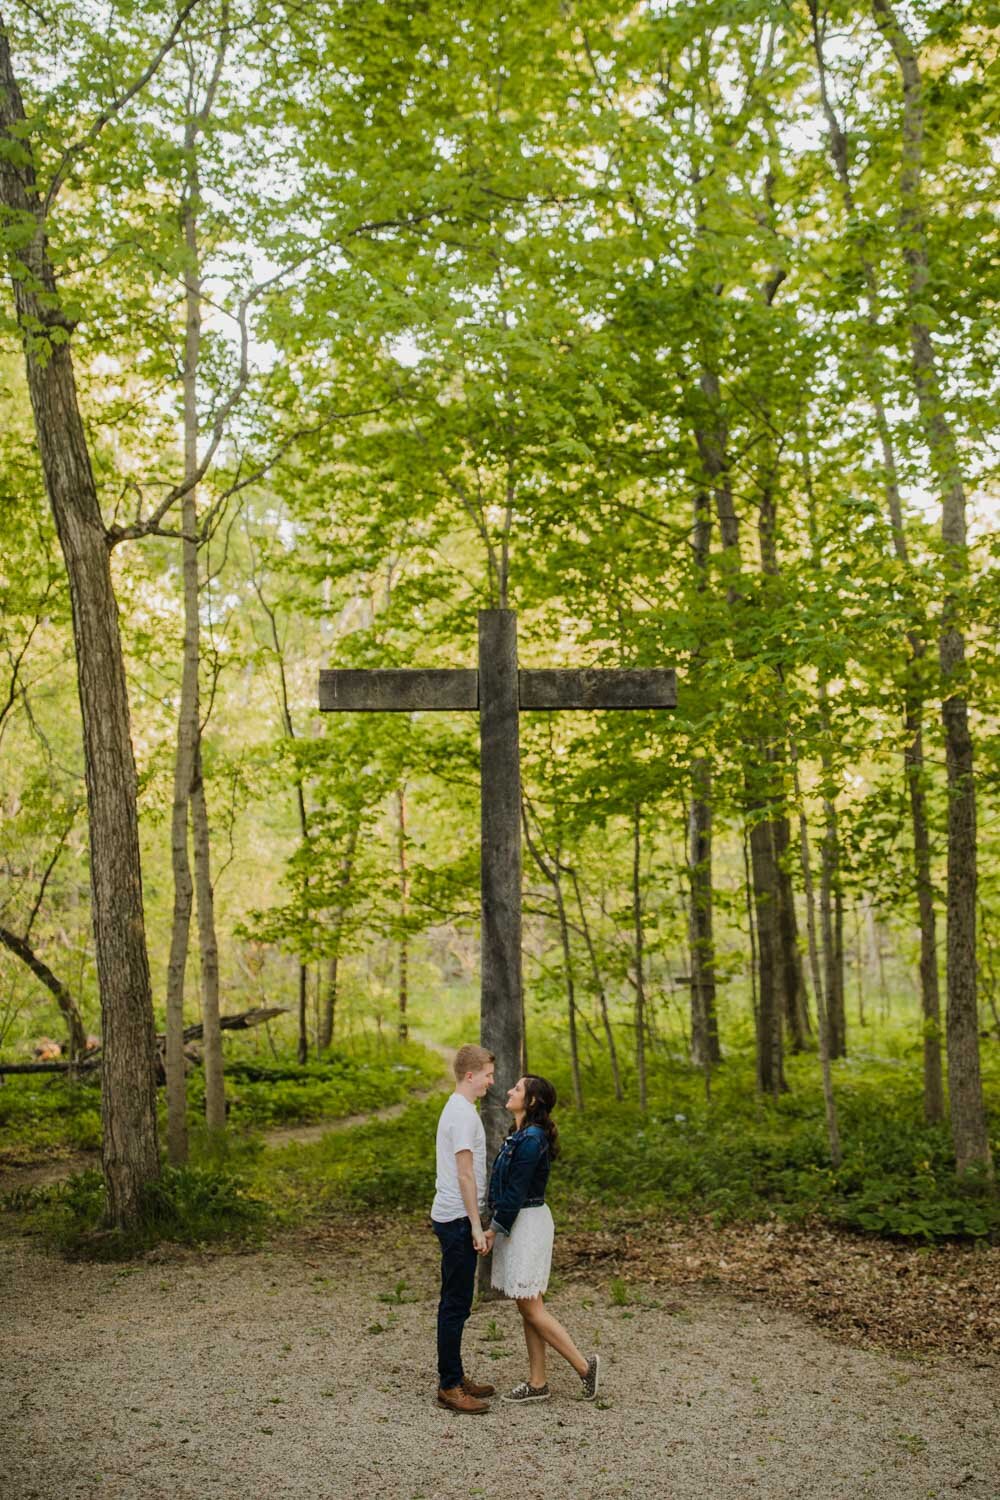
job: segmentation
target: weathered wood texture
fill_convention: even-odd
[[[519,700],[521,709],[611,709],[674,708],[677,703],[676,673],[671,669],[556,669],[522,670],[519,675]]]
[[[523,1048],[521,941],[521,883],[519,719],[516,620],[514,611],[489,610],[479,612],[479,662],[481,761],[481,909],[481,1043],[496,1055],[495,1082],[483,1102],[482,1113],[489,1153],[496,1152],[508,1125],[505,1096],[521,1074]]]
[[[322,711],[399,712],[426,710],[475,710],[479,706],[478,673],[473,669],[430,669],[426,670],[382,669],[336,669],[320,671],[319,706]]]

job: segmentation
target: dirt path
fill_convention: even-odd
[[[785,1312],[659,1285],[630,1307],[615,1306],[603,1282],[555,1286],[549,1303],[587,1349],[600,1349],[606,1373],[599,1406],[576,1401],[576,1379],[563,1364],[550,1366],[553,1401],[524,1410],[496,1401],[485,1418],[459,1418],[434,1405],[433,1351],[437,1263],[429,1232],[365,1223],[352,1232],[320,1230],[248,1256],[175,1255],[123,1267],[75,1264],[44,1256],[26,1239],[0,1241],[1,1412],[0,1493],[8,1500],[434,1500],[516,1494],[535,1500],[721,1500],[752,1495],[768,1500],[995,1500],[1000,1493],[1000,1426],[995,1375],[949,1361],[913,1362],[843,1346]],[[506,1389],[525,1372],[516,1309],[505,1301],[478,1307],[465,1334],[468,1369]]]

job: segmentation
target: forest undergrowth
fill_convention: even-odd
[[[560,1094],[561,1155],[549,1192],[558,1222],[600,1252],[601,1235],[625,1241],[641,1226],[641,1241],[661,1244],[666,1225],[685,1242],[726,1243],[745,1232],[793,1236],[794,1243],[825,1243],[844,1230],[870,1246],[993,1246],[1000,1242],[1000,1203],[996,1195],[955,1175],[948,1131],[923,1122],[919,1048],[904,1017],[871,1030],[870,1047],[834,1064],[834,1078],[845,1152],[839,1169],[829,1162],[817,1057],[811,1052],[785,1057],[788,1091],[775,1101],[755,1089],[752,1037],[730,1028],[725,1060],[707,1076],[686,1062],[682,1038],[664,1027],[649,1055],[647,1110],[639,1111],[629,1066],[627,1026],[618,1028],[624,1100],[617,1100],[604,1051],[583,1052],[584,1108],[575,1108],[561,1030],[539,1022],[530,1030],[531,1068],[552,1077]],[[361,1035],[323,1062],[300,1066],[279,1047],[275,1057],[236,1048],[229,1064],[230,1127],[221,1138],[200,1127],[200,1074],[190,1079],[191,1161],[185,1168],[168,1168],[151,1194],[141,1230],[126,1240],[102,1232],[103,1186],[98,1170],[85,1171],[49,1187],[8,1190],[3,1201],[12,1219],[70,1254],[129,1255],[161,1243],[255,1242],[268,1234],[358,1215],[424,1218],[434,1190],[434,1133],[440,1098],[419,1098],[395,1118],[373,1121],[311,1141],[267,1148],[266,1131],[272,1125],[328,1119],[389,1106],[441,1079],[441,1059],[420,1044]],[[48,1077],[11,1079],[0,1092],[0,1155],[10,1165],[45,1153],[99,1144],[98,1086]],[[1000,1057],[992,1044],[984,1049],[985,1090],[995,1138],[1000,1132]],[[457,1004],[445,1014],[416,1014],[451,1043],[471,1032],[472,1018]]]

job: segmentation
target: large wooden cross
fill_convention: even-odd
[[[521,710],[675,708],[676,678],[673,669],[564,669],[518,670],[516,612],[509,610],[479,611],[479,665],[476,669],[333,669],[320,672],[319,705],[322,711],[411,712],[433,710],[478,710],[480,717],[481,771],[481,1041],[496,1057],[496,1083],[482,1105],[488,1143],[493,1149],[506,1131],[505,1096],[521,1074],[523,1049],[521,943],[521,795],[518,718]]]

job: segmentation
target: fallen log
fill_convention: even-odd
[[[289,1007],[259,1007],[237,1015],[220,1017],[220,1030],[233,1030],[248,1029],[263,1023],[277,1015],[288,1013]],[[204,1027],[202,1023],[196,1023],[185,1028],[183,1034],[184,1043],[203,1038]],[[165,1045],[165,1032],[157,1035],[158,1044]]]
[[[100,1066],[99,1046],[90,1050],[89,1055],[75,1064],[69,1061],[54,1061],[23,1063],[0,1063],[0,1076],[19,1074],[68,1072],[73,1070],[77,1073],[91,1071]],[[261,1024],[278,1015],[288,1012],[289,1007],[259,1007],[236,1015],[220,1017],[220,1029],[225,1030],[243,1030]],[[204,1027],[200,1022],[185,1028],[184,1043],[202,1039]],[[161,1053],[165,1045],[165,1034],[158,1034],[157,1041]],[[188,1059],[194,1061],[195,1055]]]

